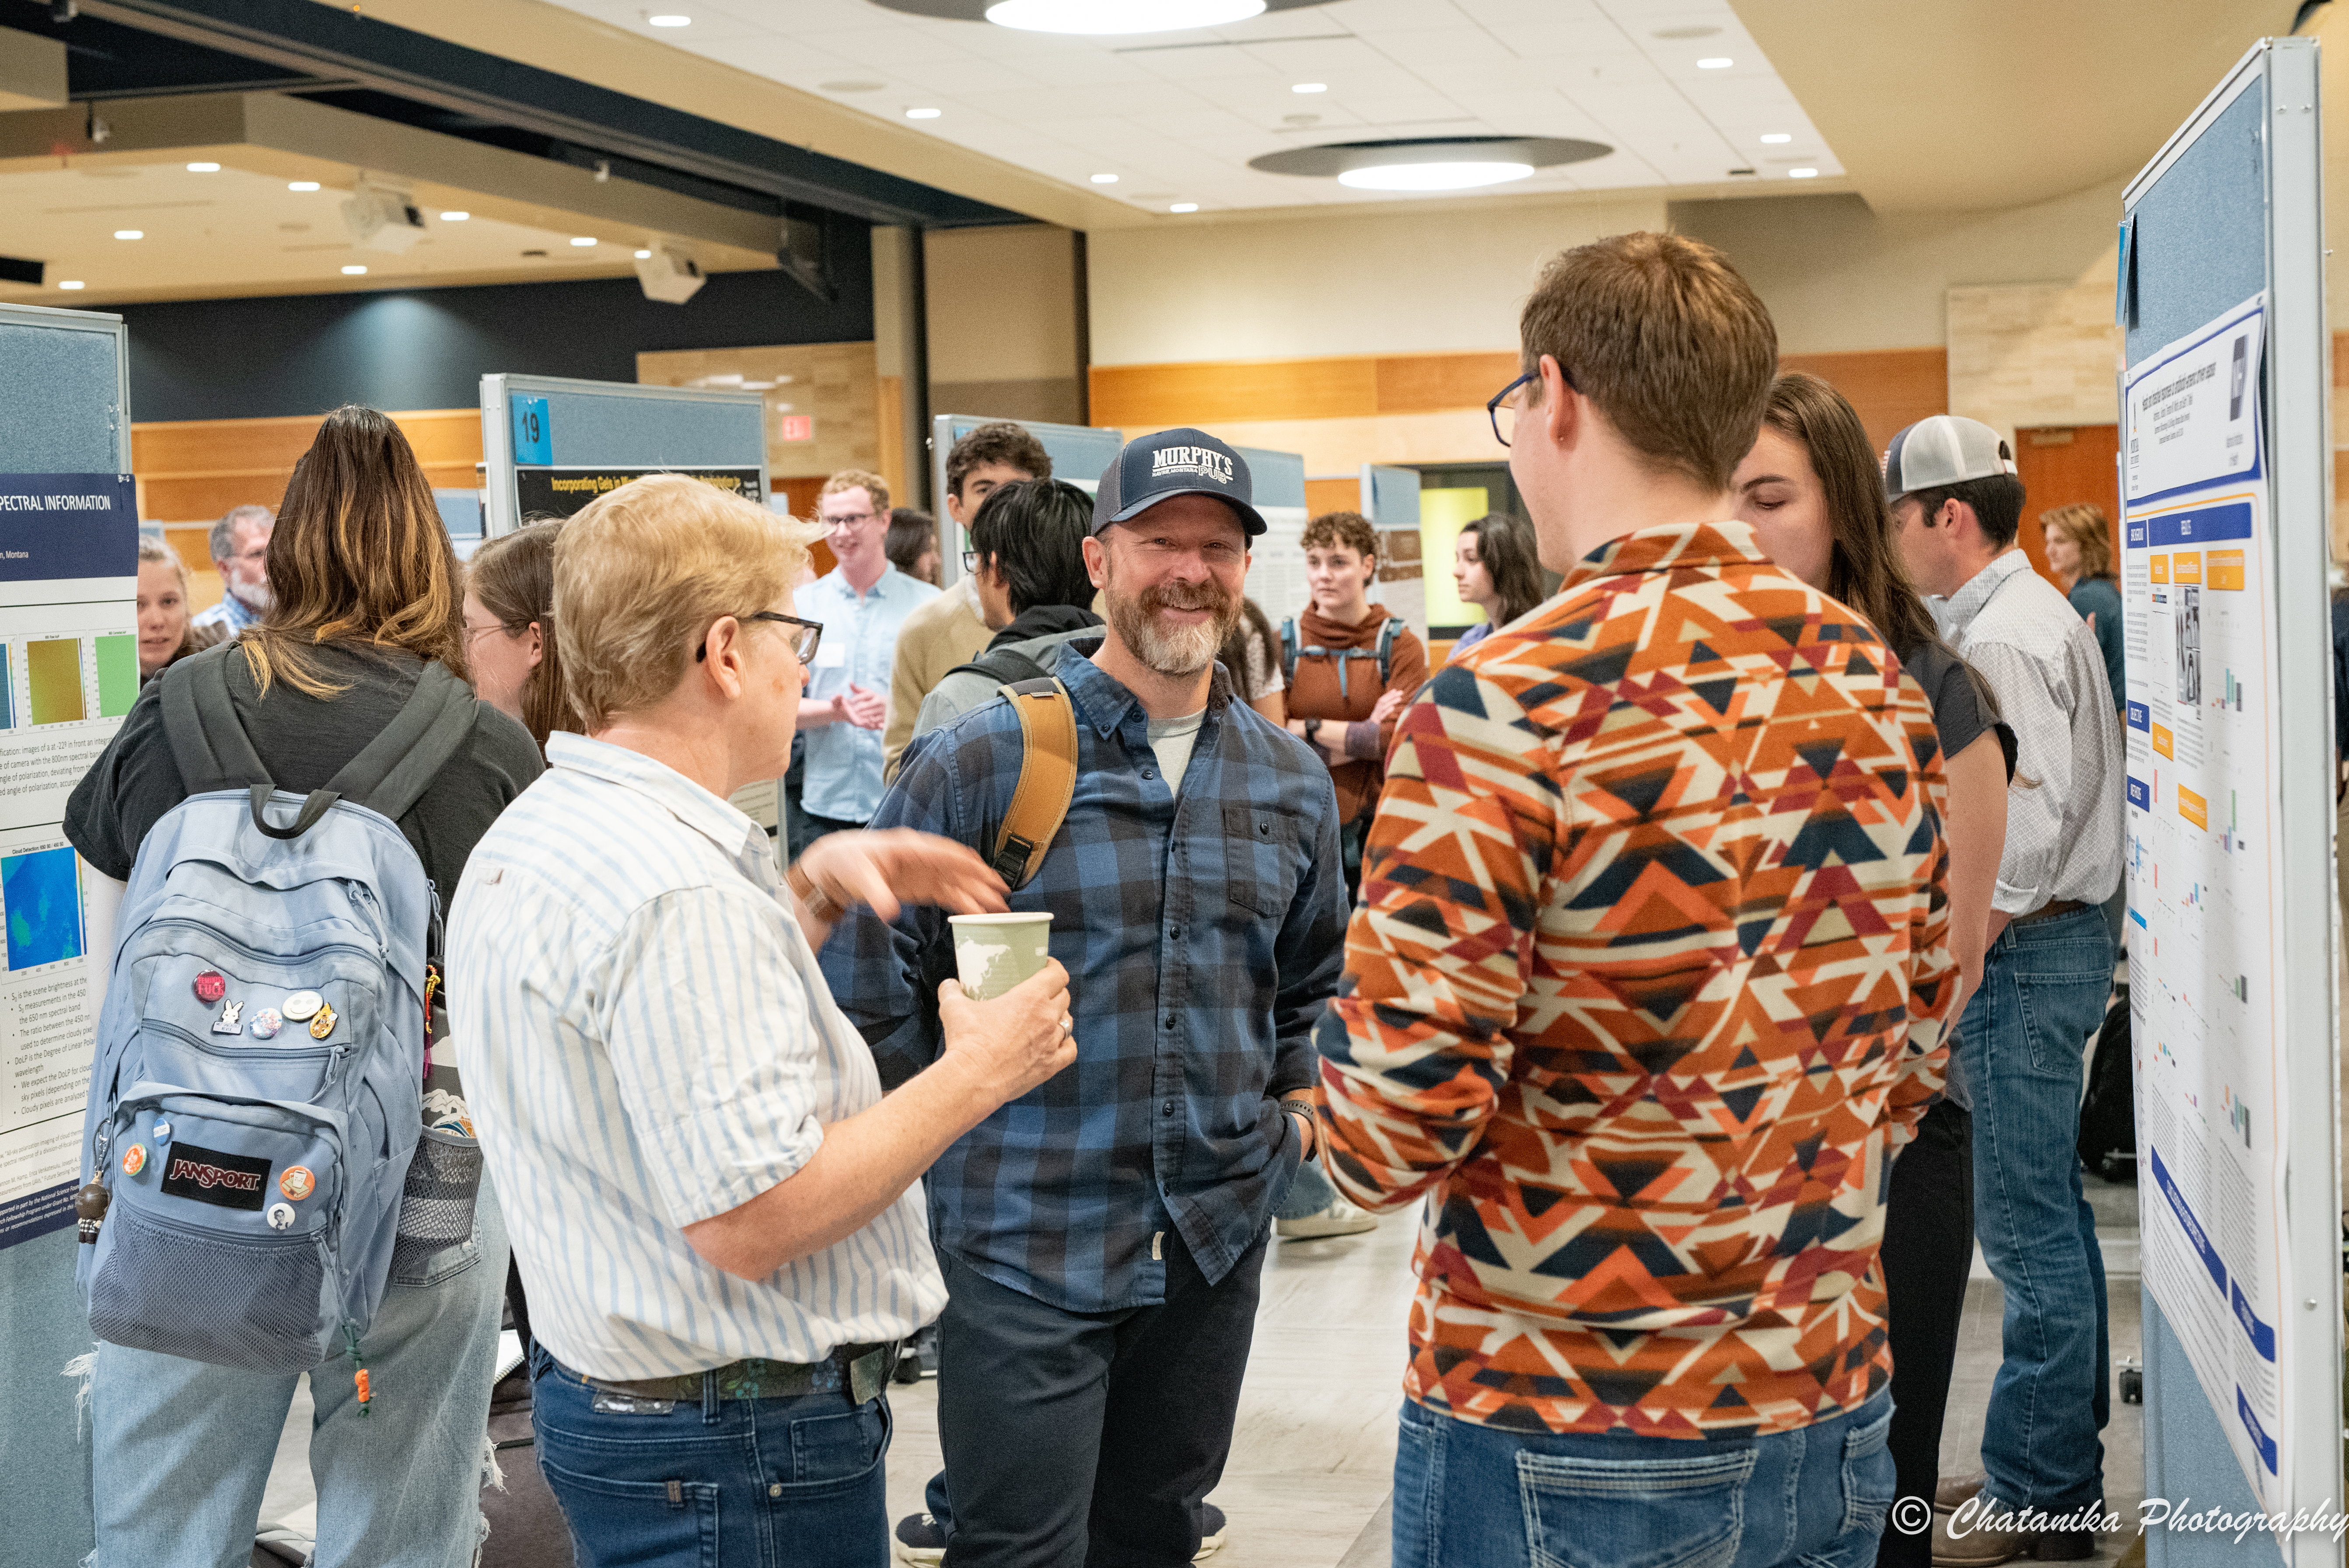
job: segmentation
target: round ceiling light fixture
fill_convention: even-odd
[[[1239,23],[1261,15],[1321,4],[1326,0],[872,0],[883,8],[934,18],[987,22],[1016,30],[1099,36],[1176,32]]]
[[[1263,172],[1334,179],[1351,189],[1413,192],[1472,190],[1523,180],[1541,169],[1595,160],[1610,154],[1615,149],[1592,141],[1556,138],[1450,137],[1361,141],[1282,150],[1250,160],[1249,167]]]

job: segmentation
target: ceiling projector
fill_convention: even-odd
[[[355,248],[391,253],[406,253],[426,229],[423,214],[407,192],[363,181],[355,186],[352,196],[342,203],[341,211]]]
[[[682,304],[702,287],[706,280],[695,259],[682,251],[663,245],[634,263],[644,295],[654,301]]]

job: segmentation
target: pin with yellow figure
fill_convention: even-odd
[[[309,1032],[313,1038],[322,1040],[327,1038],[336,1026],[337,1016],[331,1006],[322,1002],[317,1010],[309,1020]]]

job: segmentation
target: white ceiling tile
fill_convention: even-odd
[[[651,44],[717,58],[892,123],[916,104],[947,110],[909,129],[1141,208],[1195,200],[1207,211],[1279,205],[1364,205],[1399,198],[1248,170],[1247,160],[1276,149],[1378,137],[1495,134],[1578,137],[1617,149],[1602,160],[1547,170],[1505,191],[1600,190],[1718,183],[1728,166],[1751,162],[1782,180],[1790,152],[1829,173],[1840,168],[1725,0],[1351,0],[1272,13],[1224,28],[1149,36],[1061,36],[909,15],[855,0],[676,0],[695,25],[673,33],[647,26],[641,0],[555,0]],[[847,78],[884,83],[872,94],[823,93],[822,83]],[[1757,139],[1765,129],[1795,137],[1769,164]],[[1718,54],[1736,59],[1729,71],[1698,71],[1694,60]],[[1657,39],[1657,31],[1713,28],[1701,38]],[[1327,82],[1325,93],[1292,94],[1296,81]],[[1096,172],[1119,173],[1115,187],[1091,186]]]

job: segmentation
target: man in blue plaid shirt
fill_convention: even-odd
[[[1249,536],[1263,532],[1244,460],[1205,432],[1179,428],[1131,443],[1102,477],[1084,554],[1108,620],[1102,637],[1064,644],[1049,667],[1070,693],[1080,745],[1074,799],[1035,879],[1009,895],[1011,910],[1051,913],[1050,953],[1071,972],[1077,1064],[1000,1109],[950,1148],[927,1177],[933,1234],[950,1292],[941,1330],[939,1423],[951,1511],[933,1506],[952,1567],[1185,1563],[1200,1548],[1206,1496],[1221,1476],[1250,1343],[1269,1219],[1312,1144],[1310,1034],[1340,975],[1346,912],[1329,772],[1305,746],[1237,700],[1214,654],[1239,615]],[[861,909],[844,921],[823,954],[826,982],[874,1050],[885,1085],[908,1079],[940,1050],[936,994],[956,962],[944,914],[912,907],[887,924]],[[944,834],[991,856],[1024,757],[1019,718],[999,700],[916,740],[870,825]]]

